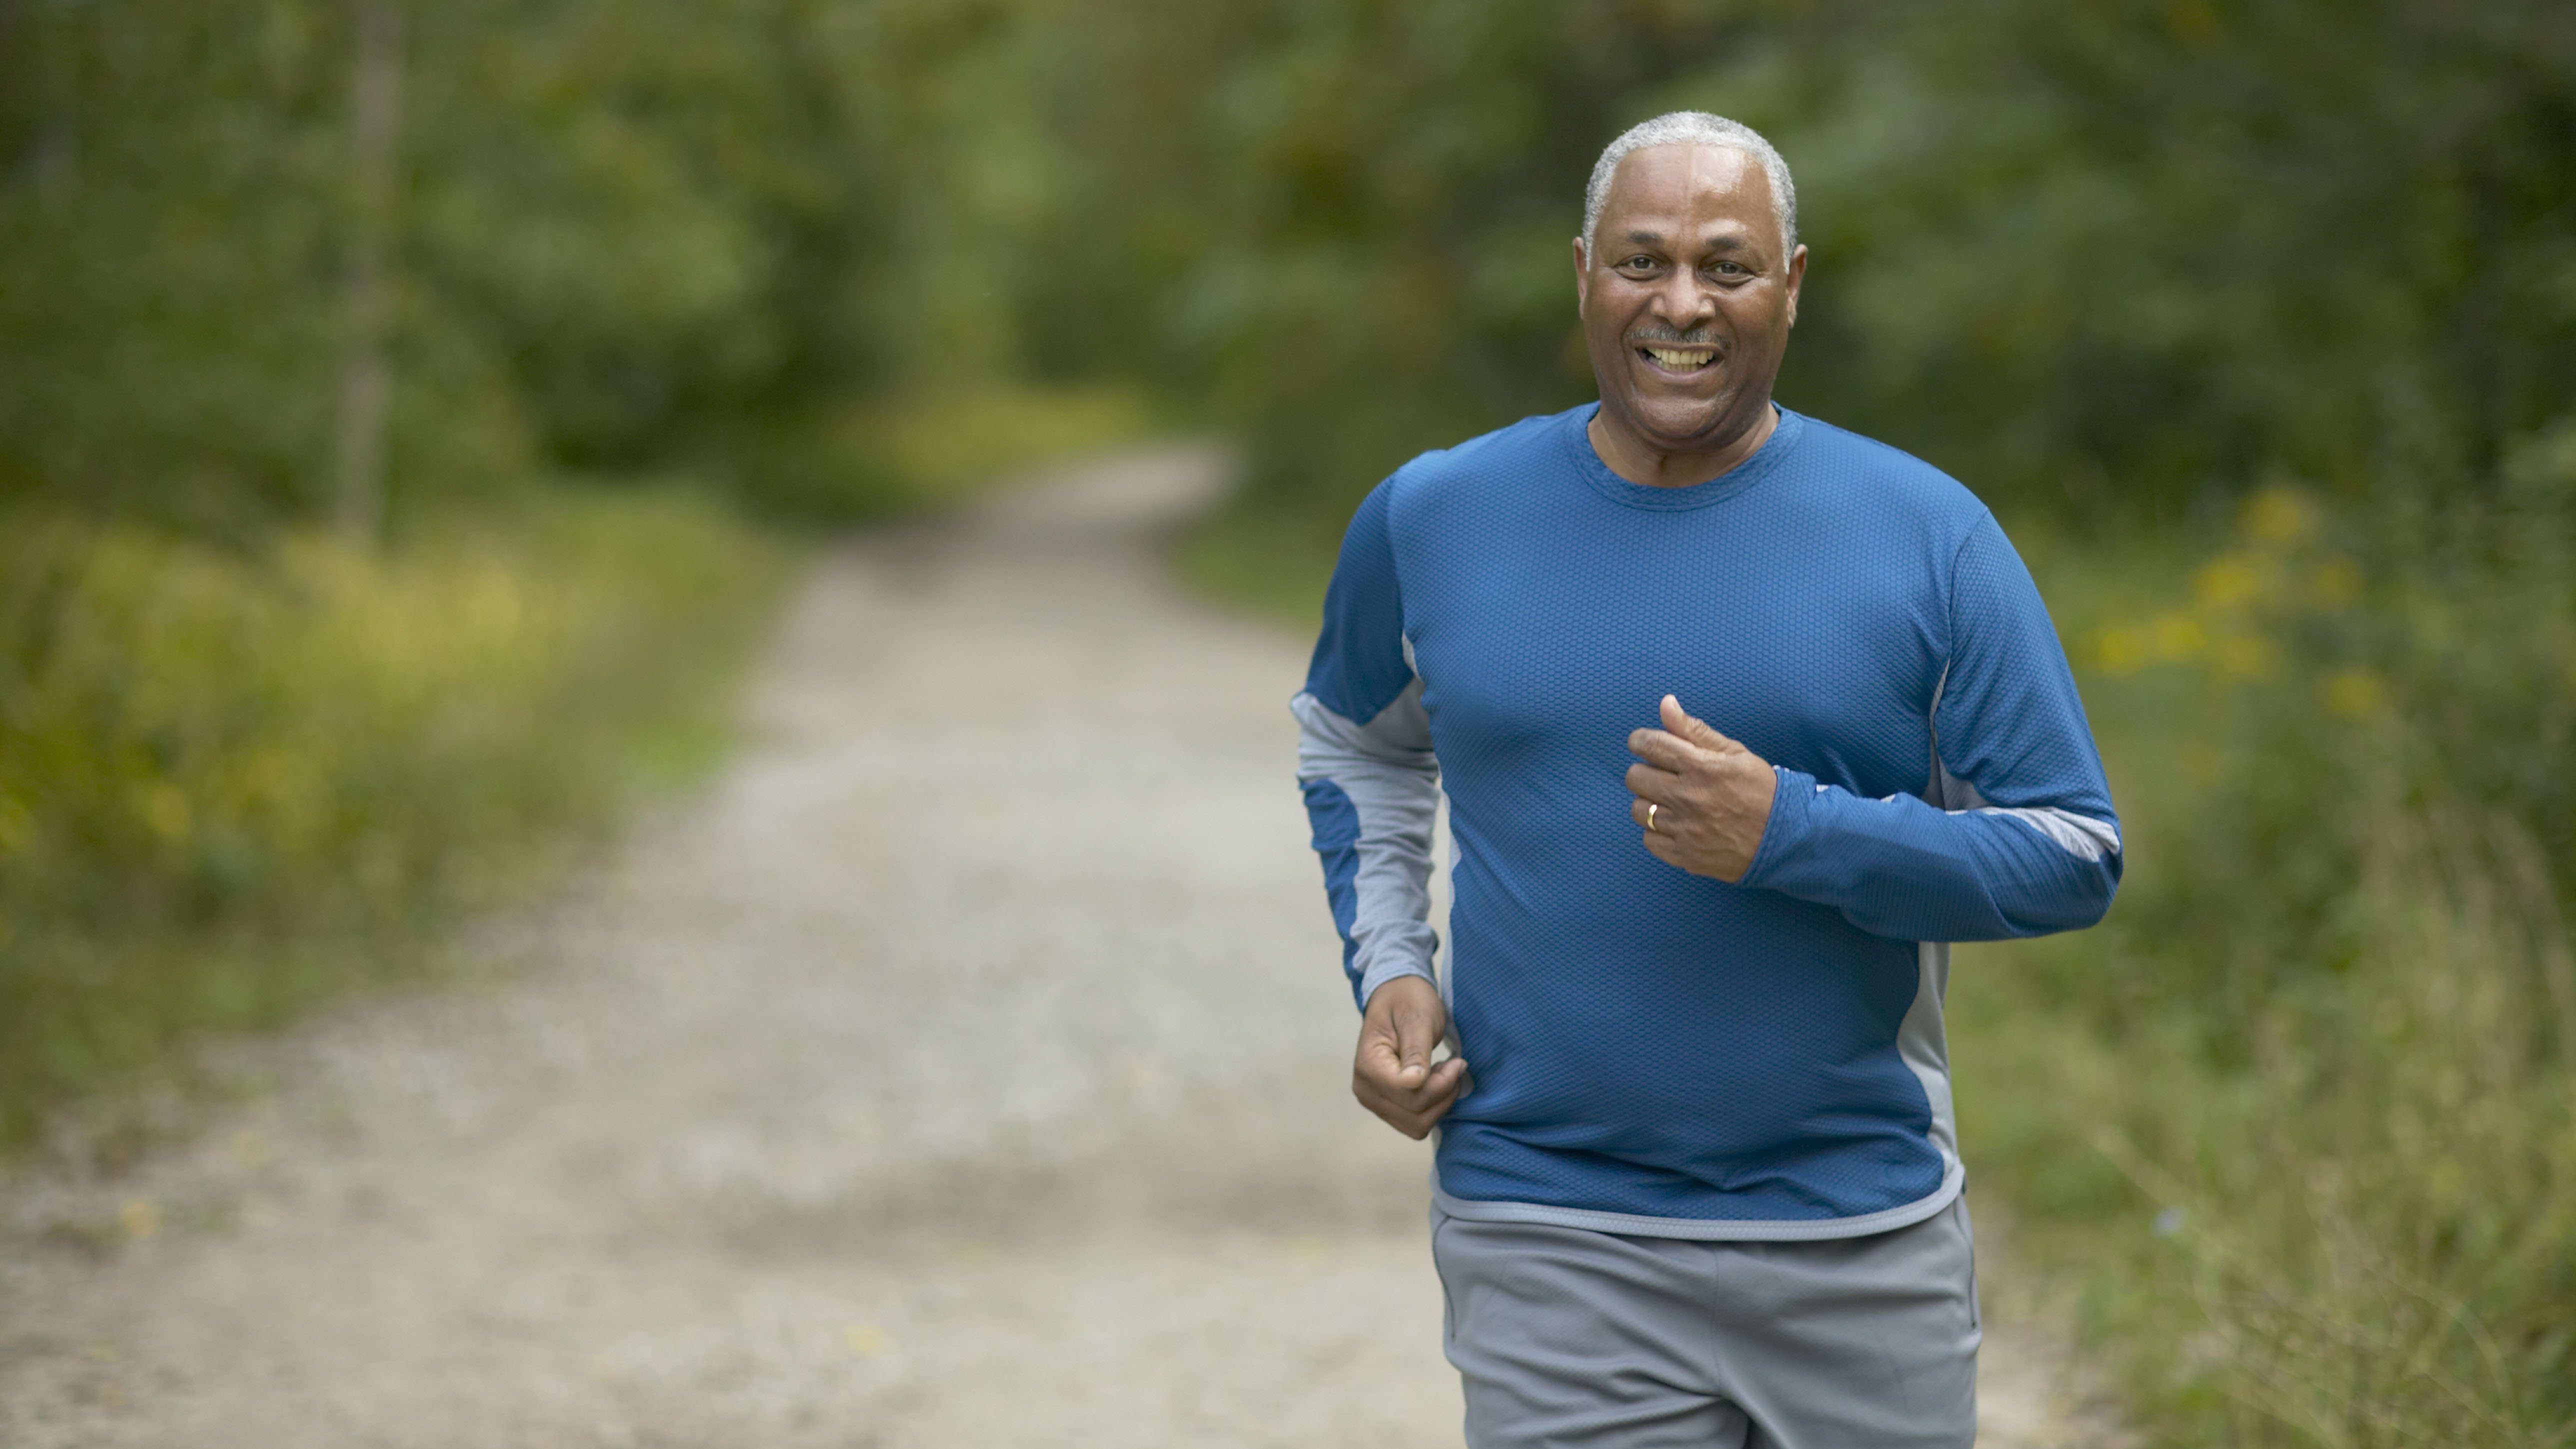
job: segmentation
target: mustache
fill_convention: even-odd
[[[1716,346],[1716,340],[1711,329],[1697,328],[1687,331],[1660,324],[1646,324],[1629,330],[1625,339],[1632,344],[1656,344],[1680,346]]]

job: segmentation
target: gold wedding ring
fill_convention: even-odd
[[[1658,832],[1656,820],[1659,805],[1650,801],[1646,823],[1646,827],[1649,832]]]

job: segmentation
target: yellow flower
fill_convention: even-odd
[[[2098,666],[2108,672],[2122,674],[2134,672],[2148,663],[2148,643],[2141,630],[2126,626],[2103,628],[2096,636],[2095,655]]]
[[[2360,597],[2362,581],[2359,568],[2348,559],[2336,558],[2321,563],[2311,575],[2309,593],[2313,602],[2322,607],[2341,608],[2354,602]]]
[[[2247,503],[2244,516],[2244,529],[2253,536],[2270,543],[2287,543],[2306,537],[2315,529],[2318,511],[2314,503],[2296,490],[2276,487],[2262,490]]]
[[[2208,646],[2208,632],[2200,620],[2187,613],[2172,613],[2158,619],[2150,626],[2154,653],[2158,658],[2169,661],[2189,659],[2198,656]]]
[[[2346,669],[2328,678],[2323,685],[2324,700],[2330,712],[2340,717],[2358,719],[2377,714],[2385,708],[2387,692],[2384,680],[2376,672],[2360,669]]]
[[[2268,640],[2256,635],[2238,633],[2221,636],[2212,645],[2211,653],[2219,673],[2224,677],[2235,679],[2259,678],[2271,672],[2275,654]]]
[[[187,795],[177,785],[164,781],[149,787],[143,794],[140,804],[140,812],[146,824],[165,841],[175,842],[186,837],[193,822],[193,809]]]
[[[2194,593],[2203,604],[2218,608],[2235,608],[2267,596],[2271,591],[2269,573],[2261,561],[2243,554],[2222,555],[2203,567],[2194,578]]]

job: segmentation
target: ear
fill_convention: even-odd
[[[1802,243],[1794,249],[1789,264],[1787,276],[1787,321],[1792,328],[1796,324],[1799,298],[1809,255],[1808,248]]]
[[[1573,242],[1573,256],[1577,282],[1578,318],[1582,315],[1584,309],[1588,302],[1589,269],[1588,264],[1588,246],[1584,237],[1576,237]]]

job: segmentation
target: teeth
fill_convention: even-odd
[[[1677,370],[1693,370],[1712,360],[1713,353],[1677,350],[1649,346],[1645,350],[1657,361],[1665,367]]]

